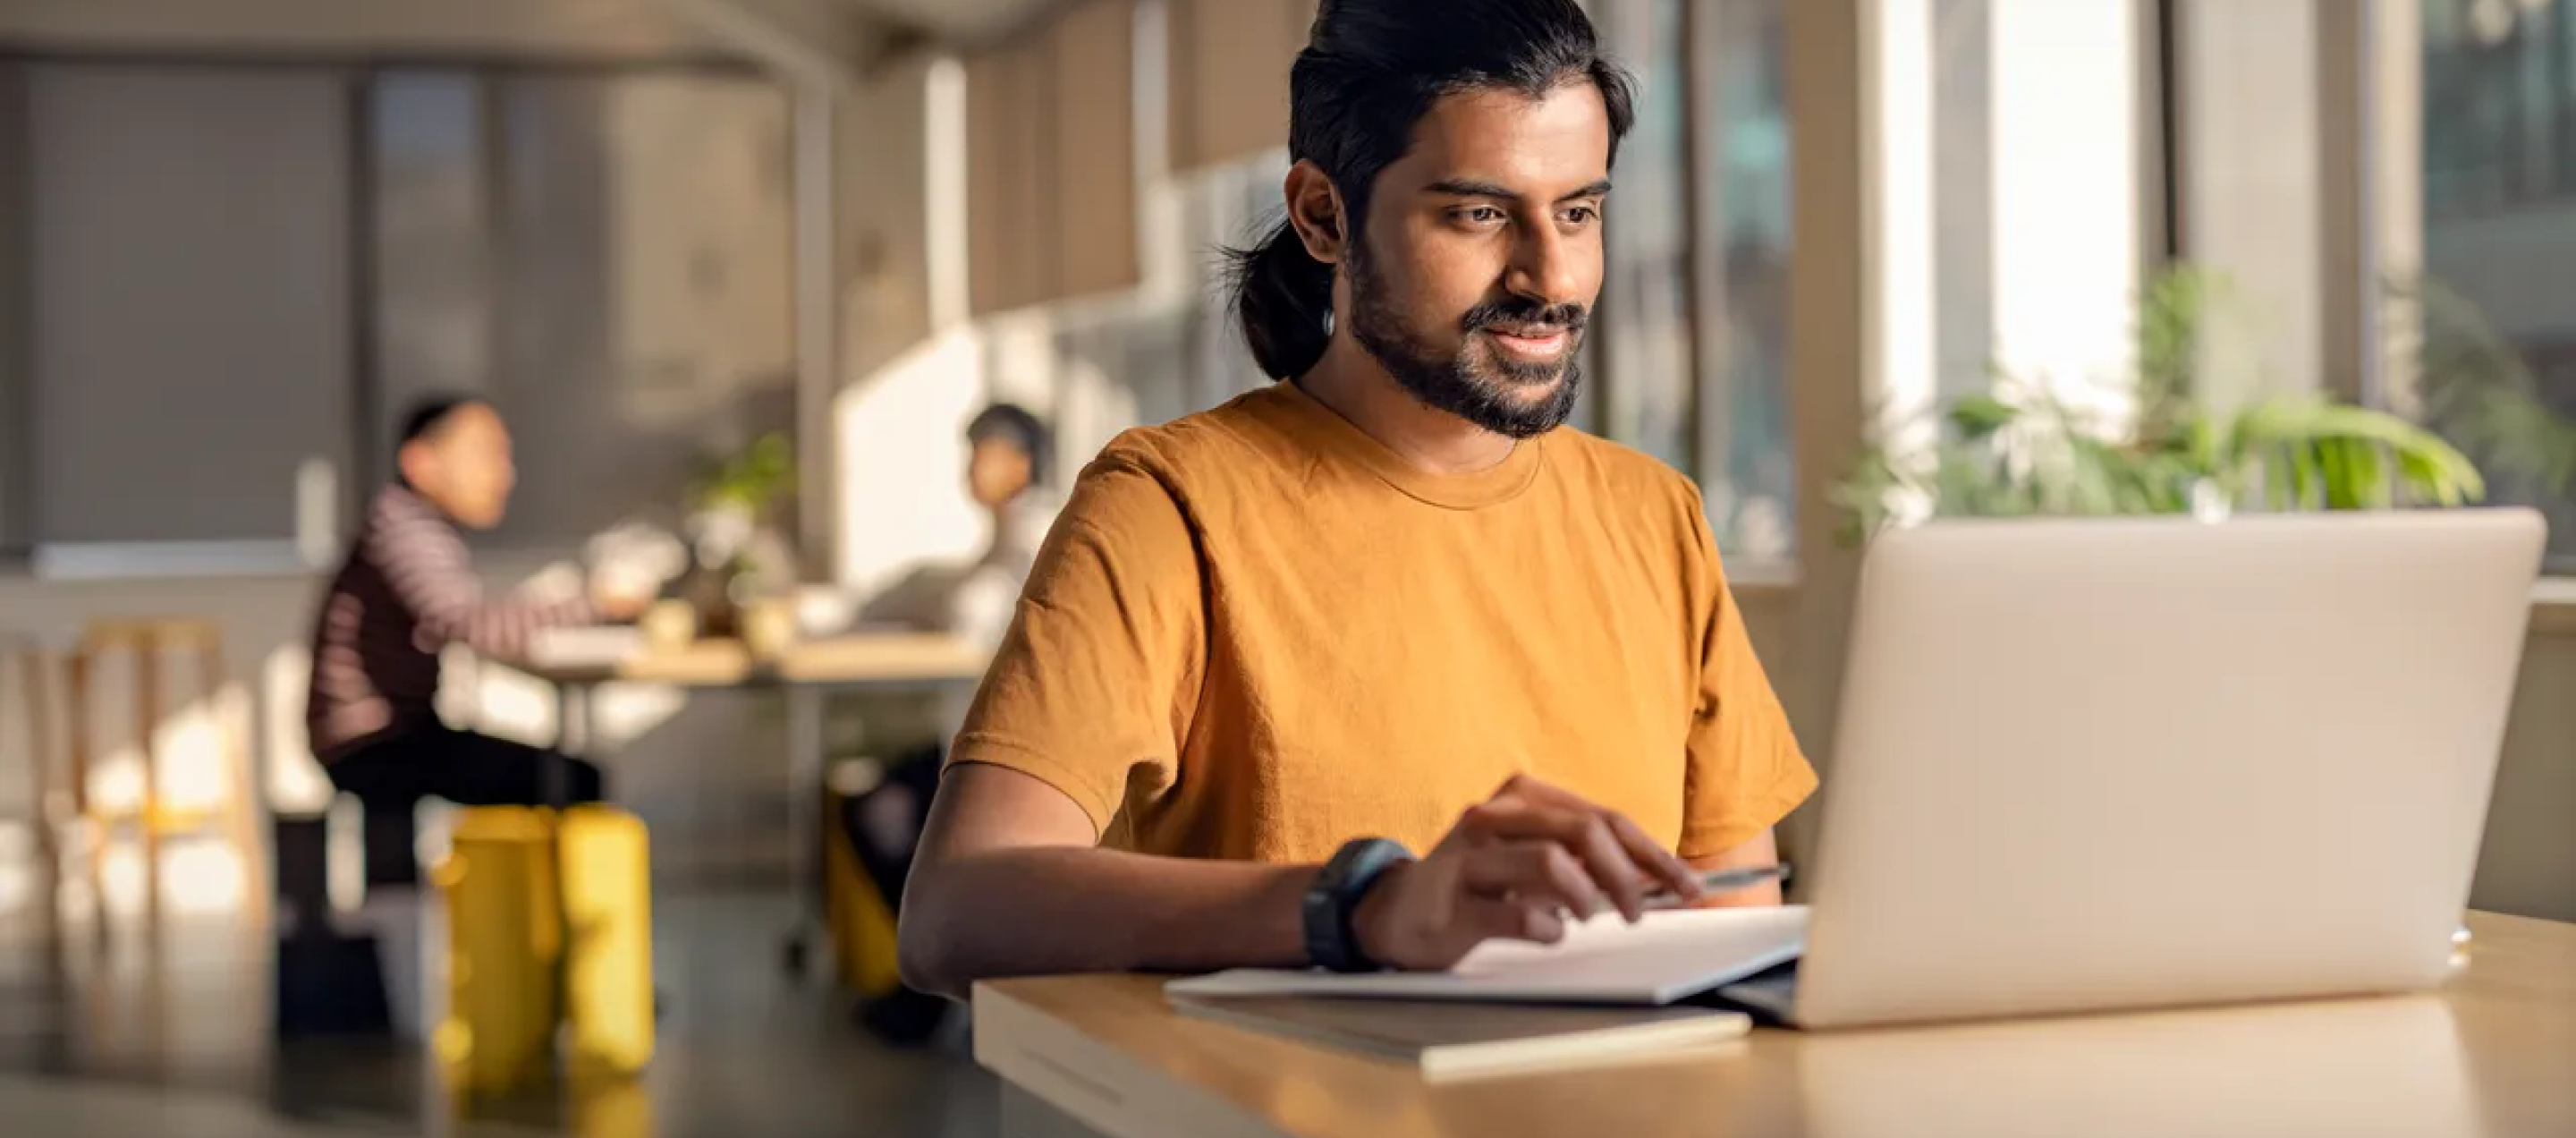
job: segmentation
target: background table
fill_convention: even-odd
[[[819,925],[820,823],[824,769],[824,699],[830,691],[876,687],[933,686],[979,683],[990,655],[982,646],[963,638],[939,634],[869,633],[816,639],[793,644],[772,658],[756,658],[737,640],[706,640],[673,650],[640,650],[612,660],[552,661],[541,658],[506,662],[510,667],[552,684],[557,692],[559,745],[569,754],[589,746],[590,696],[601,684],[630,683],[701,689],[779,688],[786,702],[792,889],[796,914],[782,950],[788,969],[802,971]]]
[[[1415,1068],[1182,1017],[1168,1009],[1155,978],[1121,976],[1020,979],[979,986],[975,999],[976,1057],[1011,1083],[1004,1132],[1021,1136],[1099,1134],[1117,1138],[1296,1135],[1317,1138],[1784,1135],[1817,1138],[2202,1134],[2422,1138],[2576,1134],[2576,926],[2474,913],[2465,966],[2436,994],[1909,1029],[1812,1033],[1762,1029],[1739,1043],[1653,1062],[1462,1083],[1426,1085]]]

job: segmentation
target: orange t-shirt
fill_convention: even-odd
[[[1752,650],[1724,578],[1696,486],[1654,459],[1567,428],[1522,444],[1498,467],[1459,477],[1422,473],[1288,382],[1197,415],[1119,436],[1084,472],[1037,558],[1016,614],[952,751],[953,758],[1025,772],[1063,791],[1092,818],[1105,845],[1148,853],[1284,863],[1318,863],[1355,836],[1390,837],[1421,853],[1514,773],[1526,772],[1625,814],[1685,858],[1718,854],[1761,834],[1811,793],[1817,781]]]

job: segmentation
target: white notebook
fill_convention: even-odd
[[[1803,950],[1808,913],[1803,905],[1772,908],[1672,910],[1651,913],[1632,926],[1614,911],[1576,926],[1555,946],[1508,941],[1488,941],[1447,972],[1342,974],[1319,970],[1238,969],[1169,982],[1165,990],[1172,996],[1219,997],[1265,995],[1360,996],[1505,1002],[1658,1005],[1691,996],[1796,959]]]

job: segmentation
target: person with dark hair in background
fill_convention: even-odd
[[[496,408],[477,397],[440,397],[422,400],[407,412],[397,433],[397,478],[376,495],[323,599],[314,634],[307,720],[312,750],[338,788],[361,799],[370,810],[406,809],[425,796],[465,805],[547,805],[550,778],[559,777],[563,804],[599,801],[603,795],[601,772],[591,763],[530,746],[446,726],[433,707],[441,675],[440,651],[452,643],[501,657],[518,655],[538,629],[632,618],[650,597],[611,593],[548,603],[488,598],[471,565],[462,529],[490,529],[502,521],[515,480],[510,436]]]
[[[950,630],[988,644],[999,640],[1058,504],[1048,494],[1054,447],[1052,431],[1037,415],[1015,404],[1004,402],[987,406],[969,423],[966,434],[970,452],[966,484],[972,499],[989,514],[992,535],[983,553],[972,566],[951,605]]]
[[[883,589],[860,606],[855,619],[859,626],[951,633],[988,645],[999,642],[1058,504],[1049,488],[1054,446],[1052,430],[1033,411],[1005,401],[982,408],[965,426],[968,455],[964,484],[968,499],[988,517],[989,535],[982,549],[970,560],[923,565]]]
[[[1238,314],[1257,363],[1279,382],[1208,412],[1120,436],[1085,470],[1049,536],[940,783],[901,914],[900,953],[909,983],[955,995],[979,979],[1016,973],[1279,966],[1442,969],[1493,937],[1554,941],[1570,920],[1611,910],[1635,920],[1659,887],[1697,904],[1776,904],[1777,884],[1709,897],[1695,872],[1774,863],[1774,826],[1816,786],[1734,605],[1696,486],[1656,460],[1561,426],[1578,397],[1580,347],[1603,276],[1602,225],[1617,144],[1632,123],[1632,91],[1575,0],[1325,0],[1292,72],[1286,222],[1238,259]]]
[[[964,430],[969,453],[964,484],[969,498],[988,515],[992,533],[982,553],[967,564],[925,567],[875,599],[861,611],[861,623],[944,631],[989,646],[1001,640],[1057,504],[1048,493],[1054,450],[1053,432],[1033,411],[1004,401],[977,412]],[[860,868],[890,911],[900,914],[905,885],[946,754],[946,740],[962,723],[968,708],[952,695],[943,694],[935,711],[939,739],[898,755],[866,790],[843,802],[840,820]],[[912,1046],[932,1038],[949,1018],[949,1002],[908,989],[862,994],[856,1017],[869,1031],[890,1042]]]

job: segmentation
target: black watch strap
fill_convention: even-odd
[[[1401,844],[1382,838],[1365,838],[1348,842],[1337,851],[1307,890],[1303,900],[1303,936],[1308,957],[1318,966],[1341,972],[1370,971],[1379,966],[1362,951],[1352,927],[1353,915],[1367,892],[1386,870],[1413,858]]]

